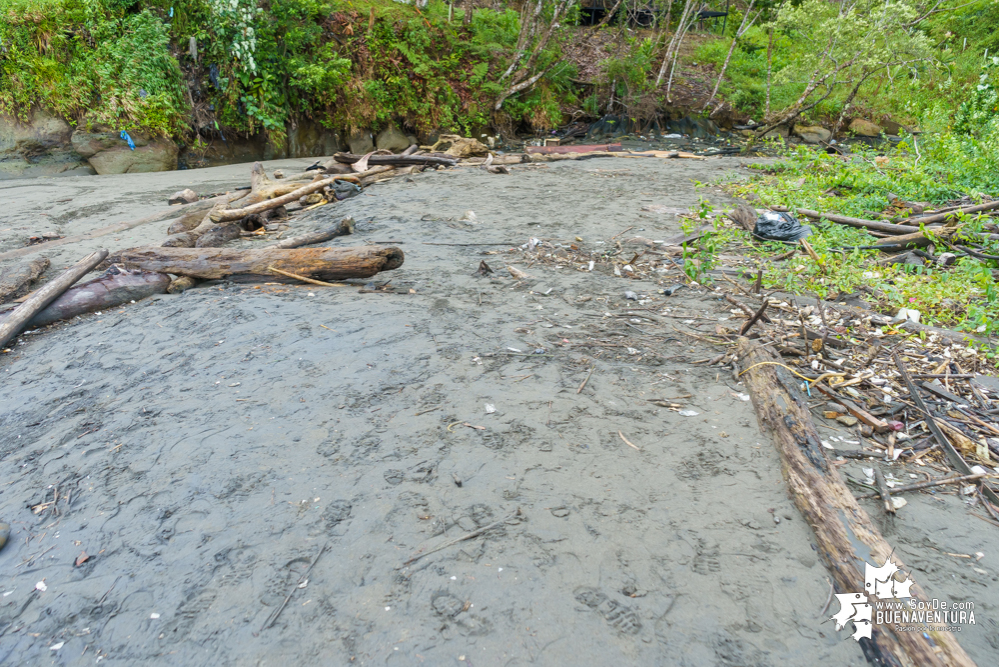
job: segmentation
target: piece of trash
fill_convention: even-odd
[[[961,489],[962,495],[973,495],[977,490],[977,486],[973,485],[967,485]]]
[[[298,586],[299,589],[303,589],[307,587],[309,579],[304,579]]]
[[[686,286],[682,284],[676,284],[660,290],[660,293],[666,296],[672,296],[676,291]]]
[[[74,567],[78,567],[90,559],[90,557],[84,550],[75,560]]]
[[[891,321],[893,323],[899,323],[907,321],[910,321],[918,324],[921,317],[920,311],[913,309],[900,308],[898,312]]]
[[[150,618],[153,619],[159,619],[161,614],[154,612],[150,614]]]
[[[49,647],[50,649],[51,650],[56,651],[60,649],[64,646],[65,642],[59,642]]]
[[[487,414],[491,414],[496,412],[496,409],[494,405],[490,404],[485,404],[485,410]]]
[[[588,271],[593,271],[595,266],[595,262],[594,260],[590,260],[588,264]]]
[[[508,347],[507,350],[518,353],[522,352],[522,350],[516,348],[510,347]]]
[[[749,402],[752,398],[748,395],[743,393],[739,393],[735,396],[740,400],[745,402]]]
[[[902,497],[892,497],[892,504],[895,509],[899,509],[907,505],[907,500]]]
[[[134,151],[136,146],[133,140],[130,136],[127,131],[123,130],[120,133],[120,138],[126,141],[130,149]]]
[[[44,581],[40,581],[35,584],[35,589],[43,592],[47,590],[47,586]]]
[[[678,414],[682,416],[688,417],[697,416],[699,413],[693,410],[680,410]]]
[[[468,210],[464,212],[464,215],[458,220],[462,221],[473,222],[477,222],[477,217],[474,211]]]
[[[639,353],[639,350],[635,348],[629,347],[626,348],[626,349],[628,353],[633,355]]]
[[[535,354],[545,354],[546,350],[543,348],[537,348],[532,352]]]
[[[478,270],[472,275],[480,277],[494,273],[493,271],[485,261],[481,260]]]
[[[635,292],[631,291],[626,291],[624,295],[627,300],[638,300],[638,296]]]
[[[507,266],[508,271],[512,277],[518,280],[530,279],[532,277],[530,275],[524,272],[519,270],[512,266]]]
[[[791,213],[766,211],[759,215],[754,226],[753,235],[763,239],[792,242],[805,238],[811,234],[811,227],[802,225]]]

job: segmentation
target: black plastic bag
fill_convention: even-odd
[[[811,227],[801,225],[797,219],[791,214],[786,212],[780,212],[766,211],[758,216],[753,230],[753,235],[763,239],[790,242],[795,242],[810,235]]]

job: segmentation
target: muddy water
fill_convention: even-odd
[[[408,253],[404,267],[388,275],[401,293],[361,293],[355,288],[215,284],[83,318],[26,337],[0,364],[0,516],[14,525],[10,544],[0,554],[0,663],[12,664],[132,664],[195,665],[558,665],[613,664],[728,666],[865,664],[858,645],[819,616],[830,590],[807,528],[787,497],[777,457],[731,372],[689,364],[717,352],[675,330],[727,320],[729,306],[705,289],[680,289],[672,298],[656,294],[656,282],[617,278],[605,264],[592,271],[516,263],[534,278],[516,284],[501,268],[521,257],[504,251],[535,236],[597,249],[625,229],[656,239],[679,231],[674,215],[642,212],[642,205],[689,207],[698,201],[692,182],[740,171],[737,159],[693,162],[614,159],[524,167],[505,177],[471,170],[422,174],[374,187],[346,202],[317,209],[294,224],[303,233],[352,214],[358,230],[342,244],[392,241]],[[649,399],[669,399],[698,414],[686,417]],[[986,665],[987,635],[968,645]],[[429,551],[499,521],[480,536]],[[483,259],[496,271],[491,277],[472,276]],[[143,231],[151,242],[165,235],[161,224]],[[625,300],[624,290],[634,290],[646,303]]]

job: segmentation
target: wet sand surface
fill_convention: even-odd
[[[464,168],[397,179],[295,219],[293,233],[312,231],[351,214],[358,231],[330,245],[394,241],[407,253],[403,268],[377,277],[402,293],[364,293],[353,287],[213,284],[81,318],[27,336],[0,363],[0,518],[12,524],[11,543],[0,552],[0,664],[113,664],[214,665],[570,665],[623,664],[741,667],[867,664],[849,629],[836,632],[822,609],[831,591],[810,532],[788,498],[776,451],[731,371],[690,364],[717,355],[716,348],[675,331],[700,318],[724,324],[732,307],[706,288],[684,288],[667,298],[656,282],[617,277],[605,262],[594,269],[528,263],[509,249],[530,239],[610,249],[621,230],[659,240],[680,231],[675,215],[641,211],[642,206],[692,207],[703,194],[720,204],[728,200],[717,189],[695,190],[693,183],[744,172],[737,158],[702,161],[604,159],[519,168],[507,177]],[[975,600],[982,614],[960,641],[980,665],[990,664],[999,643],[995,622],[997,530],[969,516],[957,497],[913,497],[886,535],[932,597]],[[112,210],[64,221],[64,232],[75,233],[158,210],[168,193],[189,185],[204,193],[246,183],[247,166],[116,178],[107,187],[82,177],[4,187],[33,192],[0,218],[2,230],[45,208],[55,189],[80,188],[78,205]],[[162,240],[167,221],[102,240],[112,250]],[[102,245],[100,239],[49,251],[58,268]],[[972,566],[941,552],[987,553]],[[512,263],[533,278],[517,282],[502,268]],[[483,259],[496,271],[491,277],[472,276]],[[477,537],[433,549],[495,523]],[[676,270],[660,275],[662,286],[679,281]],[[691,417],[649,401],[681,404]]]

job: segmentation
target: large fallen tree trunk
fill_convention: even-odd
[[[0,348],[16,336],[36,314],[42,310],[105,259],[108,254],[108,250],[99,250],[87,256],[72,267],[36,291],[23,303],[11,312],[0,325]]]
[[[72,287],[31,318],[26,325],[32,327],[43,326],[61,320],[69,319],[87,313],[111,308],[133,301],[137,301],[155,294],[165,293],[171,281],[169,276],[160,273],[121,271],[113,267],[103,277]],[[10,313],[2,313],[0,317],[2,323]]]
[[[229,278],[236,280],[274,280],[274,273],[269,270],[270,266],[292,273],[326,281],[370,277],[380,272],[395,269],[403,264],[405,254],[399,249],[394,247],[357,246],[338,248],[285,249],[273,248],[246,249],[204,248],[138,248],[122,251],[111,260],[131,268],[191,277],[202,280]]]
[[[41,258],[0,270],[0,303],[8,299],[15,299],[27,293],[29,285],[40,277],[50,265],[50,260],[46,258]]]
[[[771,432],[780,457],[790,496],[814,532],[818,550],[840,593],[860,594],[859,602],[867,602],[865,583],[865,562],[872,560],[871,567],[880,567],[891,558],[899,568],[908,572],[843,482],[836,469],[827,462],[805,398],[798,388],[798,381],[778,365],[780,358],[764,346],[742,337],[737,344],[744,383],[748,388],[761,425]],[[925,667],[969,667],[975,665],[958,643],[952,633],[933,630],[929,632],[896,632],[892,623],[872,623],[871,636],[860,640],[862,648],[869,661],[877,665]],[[914,582],[909,591],[912,597],[928,604],[927,594]]]

